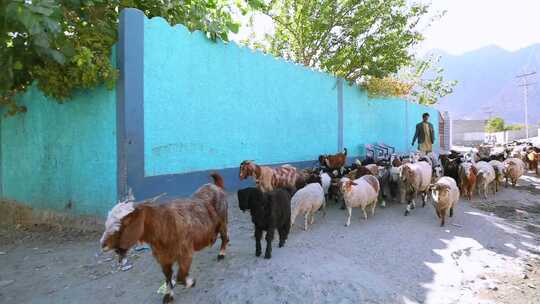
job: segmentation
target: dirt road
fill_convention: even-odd
[[[395,203],[376,210],[376,215],[366,221],[360,218],[360,211],[355,209],[350,227],[344,227],[345,213],[332,203],[325,219],[318,214],[315,224],[307,233],[295,226],[284,249],[275,247],[271,261],[255,257],[252,225],[249,215],[239,212],[235,196],[230,196],[230,247],[225,261],[217,262],[218,245],[196,254],[191,274],[198,280],[195,289],[175,288],[176,303],[380,303],[540,303],[540,261],[536,255],[540,254],[540,180],[531,177],[521,179],[519,189],[506,189],[486,201],[460,202],[455,213],[444,228],[439,227],[433,207],[417,208],[407,217],[403,216],[404,206]],[[0,303],[160,303],[162,297],[156,293],[164,278],[150,252],[132,252],[130,258],[135,266],[127,272],[119,271],[111,255],[97,256],[99,235],[70,232],[33,232],[5,229],[0,231]]]

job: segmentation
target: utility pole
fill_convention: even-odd
[[[520,78],[524,80],[523,81],[521,85],[518,86],[524,88],[524,100],[525,120],[526,139],[527,143],[529,140],[529,136],[528,113],[528,87],[536,83],[532,83],[528,82],[528,76],[531,76],[536,74],[536,72],[529,72],[531,73],[526,73],[519,75],[516,76],[516,78]]]
[[[483,112],[488,115],[488,119],[491,119],[494,112],[493,107],[489,106],[484,106],[486,107],[482,107]]]

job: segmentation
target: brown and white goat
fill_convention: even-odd
[[[534,171],[538,176],[540,172],[539,171],[538,165],[540,160],[540,153],[533,151],[535,150],[529,150],[527,154],[527,162],[529,166],[528,170]]]
[[[345,165],[347,157],[347,150],[348,149],[344,148],[344,152],[342,152],[332,155],[320,155],[319,158],[319,162],[321,166],[324,166],[330,169],[336,170],[341,168]]]
[[[239,179],[243,180],[251,176],[255,179],[256,187],[263,192],[269,192],[280,187],[287,188],[293,188],[297,189],[304,186],[305,182],[303,174],[294,167],[290,165],[284,165],[279,167],[273,168],[266,166],[260,166],[249,160],[246,160],[241,163],[240,168]]]
[[[369,164],[367,165],[358,167],[347,174],[347,177],[351,179],[352,180],[354,180],[366,175],[372,175],[378,177],[380,174],[380,170],[377,164]]]
[[[361,208],[364,216],[364,219],[367,220],[367,214],[365,210],[367,207],[371,208],[371,213],[373,217],[377,203],[380,189],[380,185],[377,177],[370,175],[366,175],[353,181],[347,178],[343,178],[341,189],[347,211],[347,217],[345,226],[349,226],[352,212],[352,208]]]
[[[221,240],[221,248],[218,256],[218,260],[225,258],[225,251],[229,240],[227,226],[228,218],[227,213],[228,209],[226,195],[223,189],[223,179],[219,174],[213,173],[214,184],[209,183],[201,186],[190,198],[174,199],[162,204],[143,203],[137,204],[131,201],[119,203],[110,210],[107,220],[105,231],[100,242],[104,251],[113,250],[122,258],[126,255],[127,251],[138,242],[143,242],[149,244],[155,258],[161,266],[166,279],[167,291],[163,299],[163,303],[169,303],[173,301],[173,288],[175,283],[172,279],[174,263],[178,263],[178,270],[176,281],[189,288],[195,286],[195,280],[188,276],[194,253],[214,244],[219,233]]]

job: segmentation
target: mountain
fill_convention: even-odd
[[[446,79],[459,81],[453,94],[442,99],[436,107],[443,111],[449,111],[451,119],[482,119],[490,117],[488,111],[492,111],[491,115],[504,118],[507,123],[524,123],[524,113],[523,88],[518,86],[522,81],[515,76],[524,72],[537,71],[536,75],[529,77],[529,81],[538,83],[529,87],[529,124],[537,124],[540,120],[540,44],[536,44],[514,52],[507,51],[496,46],[489,46],[460,55],[452,55],[439,50],[434,50],[429,53],[441,56],[440,64],[445,70],[444,75]]]

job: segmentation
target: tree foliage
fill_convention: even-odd
[[[117,32],[119,13],[123,7],[132,7],[140,9],[149,17],[161,16],[171,24],[183,24],[190,30],[203,30],[211,40],[221,39],[227,41],[229,33],[238,31],[239,24],[232,19],[232,10],[238,7],[245,9],[251,1],[207,0],[188,0],[184,1],[162,0],[15,0],[7,1],[0,1],[0,69],[0,106],[7,108],[7,114],[14,114],[27,111],[25,107],[16,104],[14,96],[26,90],[34,81],[43,92],[61,102],[69,98],[75,89],[92,87],[105,83],[109,87],[113,86],[118,73],[111,64],[111,48],[117,40]]]
[[[522,125],[506,125],[504,119],[503,119],[499,117],[496,117],[489,119],[486,124],[485,130],[490,133],[506,131],[519,130],[523,129],[525,127]]]
[[[427,12],[427,6],[420,4],[407,5],[406,0],[272,0],[262,7],[262,11],[272,19],[275,25],[275,34],[267,36],[268,44],[257,42],[258,46],[275,55],[311,67],[325,71],[354,83],[359,83],[366,77],[375,77],[382,78],[396,72],[402,67],[410,63],[413,57],[411,48],[423,39],[417,24]]]
[[[387,76],[383,78],[379,78],[375,77],[368,80],[363,85],[367,92],[369,97],[405,97],[410,96],[413,88],[413,84],[403,81],[391,76]]]
[[[488,120],[485,127],[486,132],[491,132],[489,133],[505,131],[505,124],[504,119],[503,119],[499,117],[495,117]]]
[[[415,59],[410,66],[404,68],[398,73],[392,76],[385,77],[393,81],[383,81],[378,78],[370,78],[364,85],[370,96],[395,96],[407,98],[415,102],[426,105],[431,105],[435,104],[442,98],[452,93],[454,88],[458,82],[454,80],[445,80],[443,76],[444,69],[437,65],[441,57],[428,56],[426,59],[418,60]],[[408,88],[408,90],[403,90],[403,88]],[[372,85],[377,84],[382,83],[379,85]]]
[[[429,25],[432,21],[441,17],[444,13],[430,17],[428,12],[429,6],[422,4],[409,4],[403,0],[274,0],[267,3],[261,10],[274,21],[275,34],[266,36],[265,42],[249,39],[243,43],[272,54],[314,68],[319,69],[363,86],[371,96],[391,96],[407,98],[426,105],[434,104],[441,98],[451,93],[456,83],[455,81],[444,81],[443,70],[437,66],[438,58],[432,56],[422,61],[414,57],[414,48],[423,38],[419,24]]]

